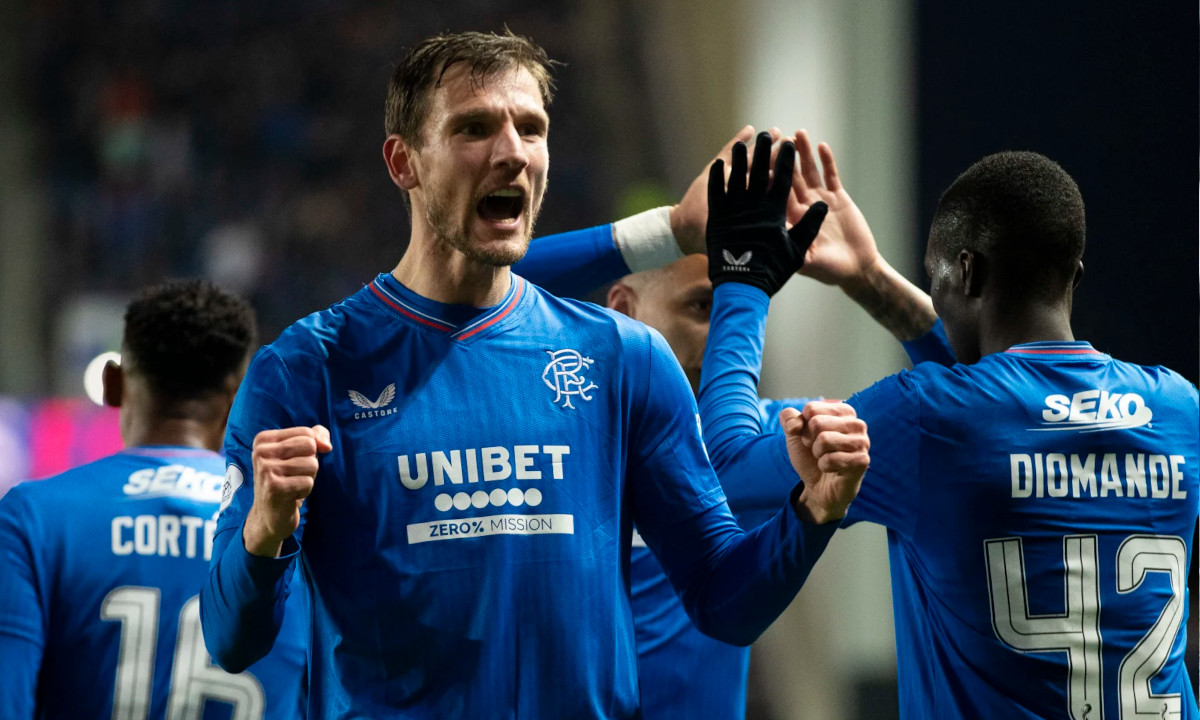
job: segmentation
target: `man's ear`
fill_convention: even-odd
[[[978,252],[964,249],[958,255],[958,267],[964,295],[970,298],[979,298],[986,283],[988,272],[988,264],[986,258]]]
[[[410,191],[419,184],[416,168],[414,162],[414,149],[397,134],[391,134],[385,140],[383,147],[383,156],[393,183],[402,190]]]
[[[124,374],[120,365],[109,359],[102,370],[102,397],[104,405],[116,408],[121,407],[123,398]]]
[[[1084,276],[1084,266],[1081,260],[1079,261],[1073,278],[1072,287],[1074,289],[1078,288]]]
[[[619,281],[612,285],[608,291],[606,299],[606,306],[611,309],[615,310],[631,318],[636,318],[637,295],[633,288]]]

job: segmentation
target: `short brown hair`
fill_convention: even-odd
[[[407,143],[419,148],[422,142],[421,129],[429,108],[430,91],[439,86],[449,67],[461,62],[469,63],[472,80],[478,88],[490,75],[500,71],[516,68],[526,68],[538,83],[544,105],[549,106],[552,99],[554,88],[550,72],[552,66],[558,63],[549,59],[545,51],[528,38],[516,35],[506,29],[504,34],[469,32],[439,35],[425,39],[410,49],[394,70],[391,78],[385,109],[385,131],[388,135],[397,134]]]

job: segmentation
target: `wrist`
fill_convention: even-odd
[[[285,538],[276,538],[261,521],[259,516],[252,507],[243,525],[242,532],[243,545],[248,553],[255,556],[272,558],[279,557]]]
[[[798,493],[793,501],[793,508],[798,518],[808,523],[820,525],[841,521],[846,516],[849,506],[839,507],[830,507],[814,502],[810,494],[806,489]]]
[[[875,260],[841,285],[843,292],[900,341],[905,342],[919,338],[930,331],[937,319],[930,297],[925,292],[908,281],[881,256],[877,256]]]
[[[865,299],[878,296],[880,287],[886,283],[894,279],[895,271],[881,255],[876,254],[874,258],[863,264],[858,272],[842,280],[838,285],[846,295],[861,305]]]
[[[674,230],[676,222],[674,216],[675,208],[659,207],[614,222],[612,226],[614,244],[631,272],[639,272],[662,267],[684,256]]]
[[[702,254],[706,253],[705,240],[705,229],[703,225],[696,227],[685,220],[685,212],[679,203],[669,208],[669,225],[673,236],[681,253],[685,255],[690,254]]]

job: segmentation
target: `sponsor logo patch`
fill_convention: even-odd
[[[1040,427],[1029,428],[1030,431],[1064,431],[1093,432],[1140,427],[1149,424],[1154,414],[1139,394],[1131,393],[1110,392],[1106,390],[1093,389],[1074,393],[1071,397],[1063,394],[1053,394],[1046,397],[1041,415],[1043,421]]]
[[[236,465],[230,464],[227,468],[221,494],[221,499],[218,512],[222,512],[230,505],[234,495],[244,482],[244,474]]]

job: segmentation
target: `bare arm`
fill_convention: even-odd
[[[867,221],[842,184],[832,151],[824,142],[818,146],[821,163],[819,167],[807,131],[801,130],[794,135],[799,159],[793,177],[793,191],[788,210],[789,221],[798,220],[813,202],[824,201],[830,208],[819,234],[809,250],[800,273],[826,284],[838,286],[901,342],[915,339],[930,331],[937,319],[930,297],[894,269],[880,254]]]

